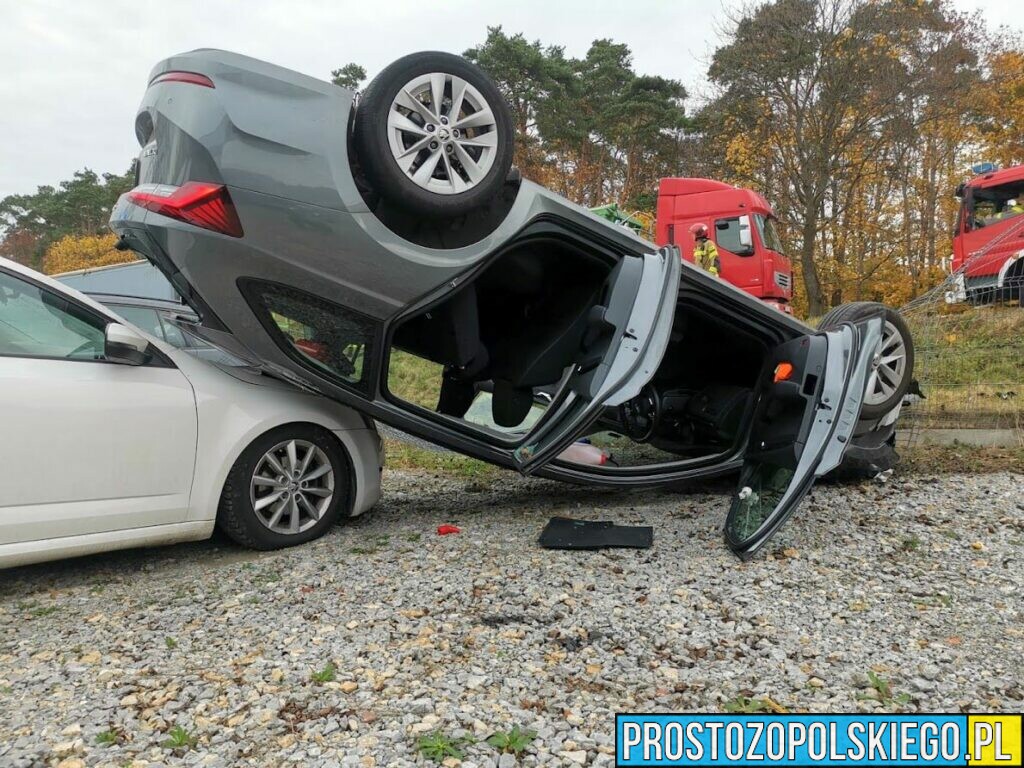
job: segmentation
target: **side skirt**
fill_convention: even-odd
[[[188,541],[202,540],[211,537],[214,527],[214,520],[179,523],[65,537],[38,540],[0,545],[0,569],[59,559],[82,556],[102,552],[138,547],[168,545]]]

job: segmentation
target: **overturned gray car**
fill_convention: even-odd
[[[404,432],[522,473],[602,486],[648,486],[741,470],[725,529],[727,544],[742,557],[753,555],[789,516],[816,479],[849,461],[877,470],[891,462],[894,423],[913,371],[912,342],[897,314],[874,303],[837,307],[817,331],[684,262],[675,246],[659,248],[518,176],[512,168],[513,133],[507,107],[488,76],[462,58],[442,53],[411,54],[386,68],[359,98],[341,87],[250,58],[217,50],[199,50],[167,59],[154,68],[134,126],[141,147],[135,188],[121,198],[110,219],[123,247],[136,251],[163,270],[201,320],[191,331],[279,376],[343,402]],[[584,439],[617,459],[600,463],[570,462],[566,449]],[[878,387],[879,367],[901,374]]]

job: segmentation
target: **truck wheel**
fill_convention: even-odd
[[[819,330],[833,330],[846,321],[854,322],[875,312],[880,308],[884,309],[884,328],[880,354],[876,358],[866,389],[861,413],[863,419],[873,419],[882,417],[900,403],[910,386],[913,375],[914,359],[914,349],[912,337],[906,322],[898,311],[875,302],[852,302],[832,309],[819,321]]]
[[[514,140],[511,115],[507,105],[494,83],[482,70],[459,56],[440,52],[422,52],[405,56],[385,68],[367,87],[356,110],[353,139],[358,160],[372,188],[390,204],[416,214],[444,218],[459,217],[498,196],[511,166]]]

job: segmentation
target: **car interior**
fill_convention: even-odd
[[[718,454],[732,446],[752,411],[754,390],[769,347],[765,340],[703,307],[690,305],[681,301],[675,315],[672,335],[665,355],[653,379],[638,396],[605,416],[599,424],[623,433],[635,442],[648,444],[666,453],[694,458]]]
[[[527,433],[553,401],[571,371],[596,363],[602,352],[601,306],[608,292],[611,262],[567,239],[547,236],[520,241],[475,275],[461,289],[400,322],[390,339],[386,395],[447,419],[455,419],[502,442]],[[752,411],[753,391],[771,343],[752,329],[728,320],[715,309],[679,299],[668,350],[656,374],[639,395],[621,406],[605,409],[588,440],[610,452],[621,466],[721,455],[735,443]]]
[[[521,424],[533,406],[535,391],[557,386],[569,364],[588,365],[587,351],[600,356],[602,329],[591,320],[590,309],[600,306],[611,270],[608,263],[565,239],[546,237],[521,241],[504,252],[465,287],[400,325],[393,336],[393,346],[444,367],[436,411],[459,419],[466,414],[481,382],[492,382],[492,416],[498,427],[511,428]]]

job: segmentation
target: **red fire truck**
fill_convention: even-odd
[[[655,229],[655,241],[658,245],[677,244],[686,260],[691,261],[695,243],[689,227],[699,223],[705,223],[721,257],[720,277],[784,312],[791,314],[793,279],[791,261],[783,254],[772,208],[764,197],[750,189],[739,188],[714,180],[699,178],[665,178],[660,180]]]
[[[946,302],[968,301],[972,303],[986,303],[1016,299],[1024,306],[1024,197],[1024,165],[997,170],[991,165],[975,167],[976,177],[958,187],[955,193],[961,200],[953,237],[953,253],[949,271],[954,275],[953,289],[946,294]]]

